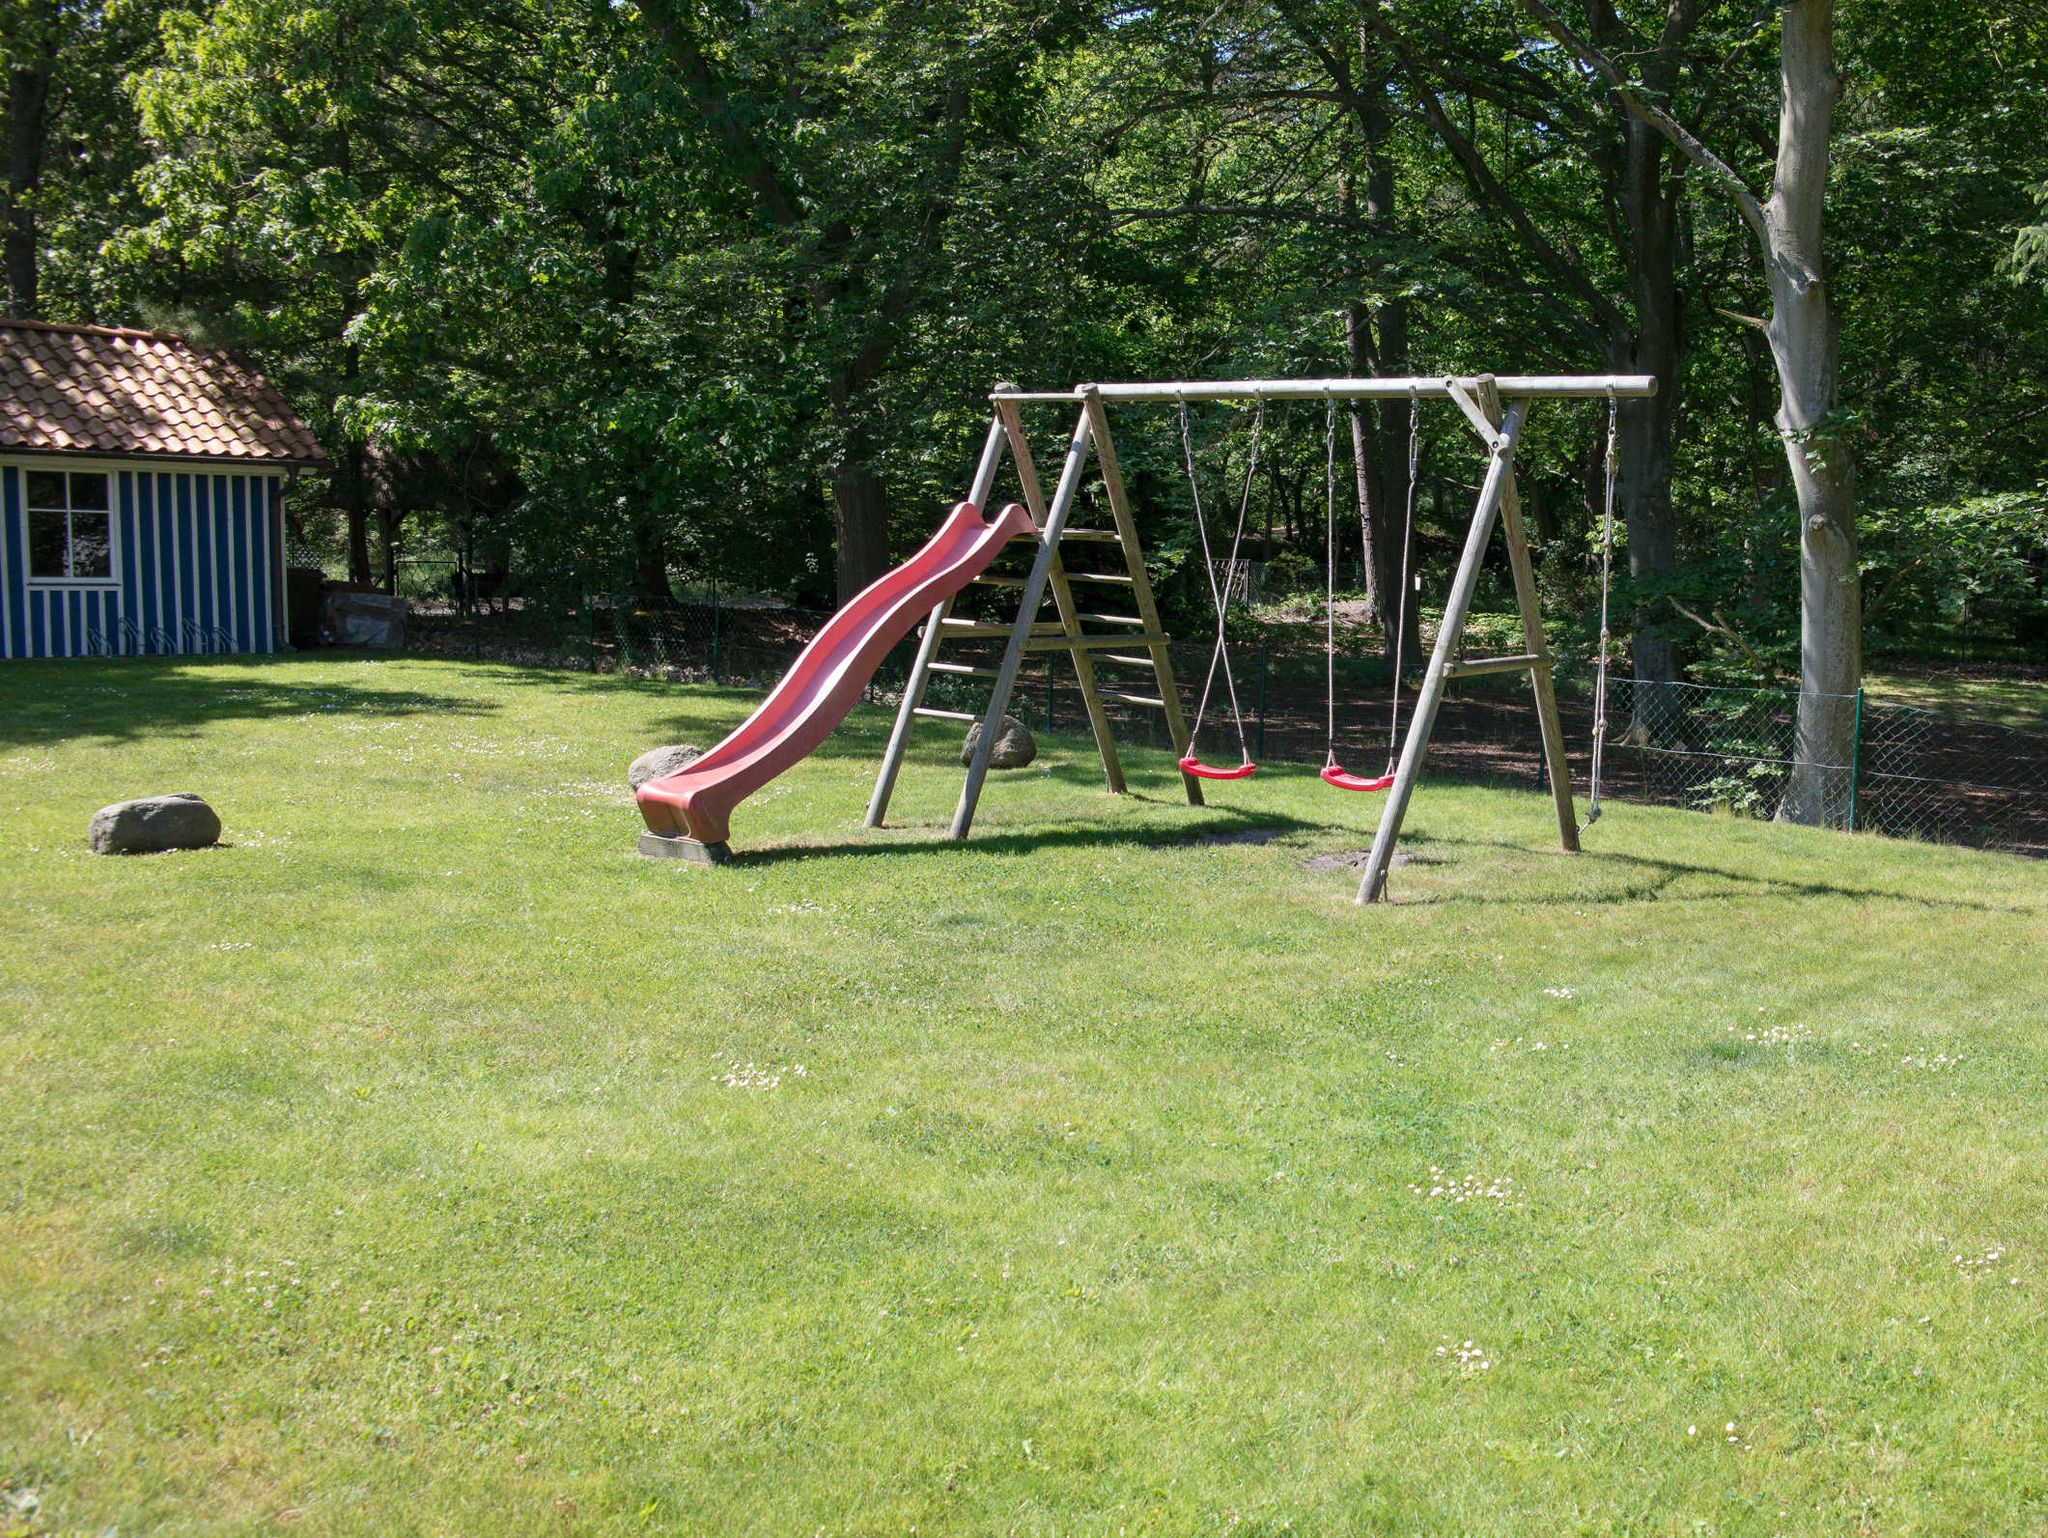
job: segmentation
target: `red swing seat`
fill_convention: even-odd
[[[1200,779],[1224,781],[1242,780],[1252,777],[1257,771],[1258,765],[1248,760],[1233,768],[1220,767],[1203,763],[1191,750],[1187,755],[1179,759],[1178,764],[1182,772]]]
[[[1349,773],[1332,760],[1321,770],[1320,777],[1325,783],[1337,789],[1355,792],[1381,792],[1391,788],[1397,776],[1391,772],[1375,777],[1365,777]]]

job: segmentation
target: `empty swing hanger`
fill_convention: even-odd
[[[1216,629],[1210,662],[1186,749],[1178,761],[1182,773],[1200,779],[1221,781],[1249,779],[1258,769],[1251,756],[1230,659],[1227,632],[1227,605],[1236,572],[1257,468],[1263,428],[1264,404],[1261,400],[1255,412],[1246,479],[1224,579],[1219,583],[1201,502],[1186,401],[1179,402],[1179,420],[1193,508],[1216,617]],[[1196,747],[1219,666],[1223,674],[1240,748],[1240,763],[1233,768],[1202,762]]]
[[[1389,756],[1385,772],[1376,776],[1357,775],[1344,769],[1337,759],[1335,721],[1335,573],[1336,569],[1335,414],[1334,396],[1326,399],[1326,691],[1327,757],[1319,778],[1334,789],[1360,793],[1386,792],[1396,781],[1394,752],[1400,708],[1400,638],[1405,629],[1408,576],[1408,548],[1411,543],[1419,444],[1419,399],[1411,392],[1407,501],[1402,564],[1401,611],[1396,623],[1396,650],[1389,734]],[[1372,558],[1371,545],[1361,522],[1362,556],[1368,564]]]

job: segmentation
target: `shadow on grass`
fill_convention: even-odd
[[[1265,840],[1252,835],[1283,836],[1293,832],[1322,832],[1320,825],[1274,813],[1235,813],[1211,808],[1199,825],[1176,830],[1145,823],[1119,825],[1108,823],[973,835],[962,845],[941,834],[919,839],[880,839],[734,850],[733,868],[761,867],[809,859],[917,855],[956,849],[1007,856],[1032,854],[1059,848],[1118,847],[1169,850],[1230,843],[1254,844]]]
[[[234,658],[235,674],[215,670],[192,658],[126,658],[97,663],[89,660],[15,661],[0,669],[0,749],[38,747],[85,737],[127,742],[155,736],[187,734],[216,721],[245,721],[326,715],[393,717],[415,715],[484,717],[500,709],[490,700],[398,688],[375,688],[329,680],[286,682],[248,669],[265,659]]]
[[[2039,910],[2027,906],[1885,888],[1854,886],[1816,879],[1765,875],[1726,867],[1626,853],[1583,850],[1576,855],[1556,854],[1558,859],[1626,871],[1631,876],[1613,891],[1571,893],[1571,904],[1610,905],[1653,901],[1716,902],[1763,893],[1901,903],[1924,908],[1996,914],[2032,914]],[[1510,841],[1438,835],[1415,841],[1429,846],[1500,851],[1523,856],[1541,851]],[[1414,905],[1510,905],[1530,901],[1528,895],[1447,893],[1412,900]],[[1675,884],[1694,877],[1728,882],[1730,890],[1666,895]]]

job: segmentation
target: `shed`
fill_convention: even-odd
[[[281,492],[288,474],[326,459],[317,439],[267,380],[228,355],[158,331],[0,319],[0,658],[258,653],[280,650],[287,632]]]

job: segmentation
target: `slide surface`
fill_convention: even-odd
[[[910,560],[886,574],[840,609],[803,651],[792,668],[746,722],[702,756],[675,773],[646,783],[638,793],[638,805],[651,832],[717,846],[728,842],[730,814],[737,804],[814,751],[846,716],[889,651],[936,605],[964,589],[1016,537],[1034,528],[1027,510],[1013,502],[990,522],[969,502],[956,503],[933,539]]]

